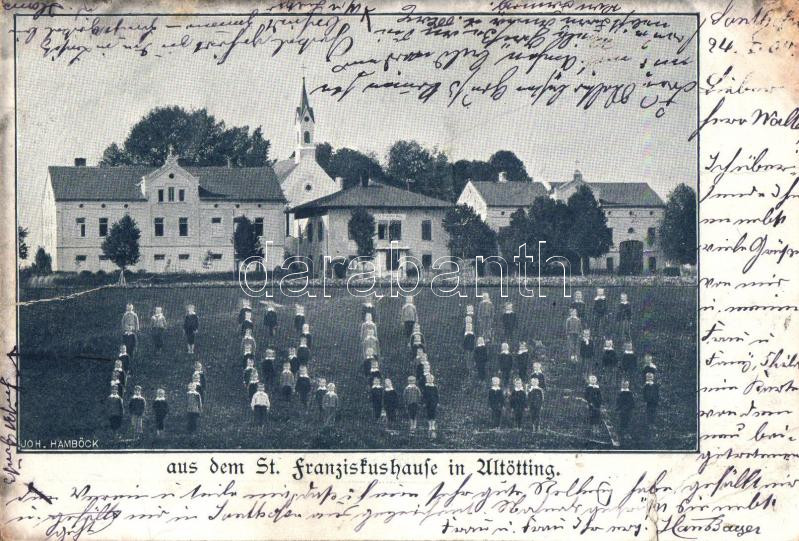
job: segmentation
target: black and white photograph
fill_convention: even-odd
[[[615,452],[695,452],[698,448],[698,136],[697,63],[691,60],[698,20],[692,13],[630,17],[582,14],[424,16],[409,10],[391,16],[363,11],[291,17],[263,14],[96,15],[54,19],[47,30],[35,18],[17,18],[15,31],[18,265],[19,445],[24,452],[79,451],[68,442],[92,441],[103,451],[212,450],[424,450]],[[84,25],[71,43],[62,27],[77,21]]]

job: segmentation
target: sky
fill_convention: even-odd
[[[353,92],[342,100],[316,89],[326,83],[346,86],[358,71],[354,68],[331,74],[331,62],[326,62],[327,45],[313,44],[300,56],[288,45],[275,57],[262,48],[238,47],[223,65],[216,65],[211,52],[140,57],[119,48],[86,54],[75,64],[44,58],[37,39],[17,49],[17,134],[19,223],[31,230],[30,244],[35,247],[40,238],[41,204],[49,165],[71,165],[75,157],[85,157],[90,165],[96,165],[104,149],[112,142],[122,143],[131,126],[154,107],[176,105],[189,109],[205,108],[229,126],[260,126],[271,143],[270,159],[283,159],[292,152],[295,138],[293,116],[299,101],[302,76],[306,77],[317,121],[316,141],[373,153],[383,162],[388,149],[397,139],[411,139],[446,152],[450,159],[488,159],[496,150],[511,150],[523,161],[533,180],[568,181],[578,167],[587,181],[648,182],[664,199],[678,183],[696,184],[696,141],[686,141],[696,124],[696,94],[685,94],[658,120],[653,111],[631,106],[604,109],[599,103],[586,112],[575,107],[573,98],[561,99],[551,106],[531,105],[525,96],[508,93],[500,101],[475,96],[470,107],[447,106],[446,87],[424,104],[413,95],[387,91]],[[476,46],[466,38],[443,42],[424,37],[408,44],[377,43],[363,26],[351,21],[355,45],[346,58],[382,58],[389,51]],[[423,81],[435,76],[429,60],[397,65],[378,77],[400,79]],[[635,62],[598,64],[597,71],[619,79],[636,80]],[[636,52],[640,43],[618,37],[609,51],[585,51],[601,58]],[[486,64],[476,80],[480,84],[499,79],[506,68]],[[542,84],[553,68],[542,63],[527,77],[515,81]],[[690,35],[695,23],[692,17],[669,19],[674,28]],[[665,68],[673,76],[689,79],[696,66]],[[375,19],[372,29],[392,26],[391,20]],[[159,26],[171,22],[188,23],[188,18],[159,20]],[[453,67],[465,75],[467,63],[459,62]],[[663,57],[674,53],[671,43],[662,50]],[[450,79],[459,77],[455,71],[442,74]],[[146,22],[143,18],[129,18],[126,22]]]

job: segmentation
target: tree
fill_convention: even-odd
[[[371,178],[380,181],[384,180],[385,176],[381,166],[374,157],[352,149],[346,148],[342,148],[335,151],[330,158],[328,174],[332,177],[342,177],[344,187],[348,188]]]
[[[326,142],[316,144],[315,151],[315,158],[317,163],[329,176],[333,176],[330,169],[330,162],[333,152],[332,146]]]
[[[248,126],[227,128],[223,121],[218,121],[204,109],[188,111],[178,106],[155,108],[133,125],[121,149],[115,142],[106,148],[100,164],[108,166],[121,165],[140,165],[159,166],[164,163],[169,147],[173,147],[184,165],[207,166],[223,166],[229,164],[238,167],[253,167],[267,165],[270,142],[264,138],[260,127],[255,128],[251,134]]]
[[[696,265],[697,255],[696,222],[696,193],[692,188],[684,184],[680,184],[669,195],[659,232],[660,243],[666,256],[670,259],[681,264]]]
[[[348,231],[349,235],[356,243],[358,251],[358,255],[362,257],[373,257],[375,251],[374,246],[375,222],[374,217],[367,211],[364,208],[360,207],[354,210],[348,222]]]
[[[29,234],[28,229],[20,226],[18,228],[18,255],[19,259],[23,260],[27,260],[29,249],[26,240]]]
[[[540,246],[541,259],[540,263],[543,268],[549,257],[560,256],[565,257],[571,260],[570,253],[567,242],[567,235],[572,219],[568,206],[564,203],[546,196],[538,196],[533,202],[527,213],[528,220],[527,224],[528,228],[527,241],[528,246],[535,250],[535,255],[538,255],[538,243],[542,241],[546,243]]]
[[[453,184],[453,192],[456,198],[458,197],[469,180],[478,181],[487,181],[496,182],[498,174],[495,168],[488,162],[477,160],[472,161],[468,160],[458,160],[452,164]]]
[[[489,257],[497,254],[497,240],[495,232],[490,228],[472,208],[466,205],[455,205],[447,210],[442,225],[449,235],[448,247],[452,255],[465,260],[471,260],[478,256]]]
[[[607,219],[604,212],[600,208],[590,188],[582,184],[569,198],[567,204],[571,217],[571,222],[566,239],[566,245],[579,259],[580,271],[583,276],[590,257],[598,257],[608,252],[612,244],[612,232],[607,226]]]
[[[34,258],[34,262],[31,269],[34,274],[43,275],[47,275],[52,273],[52,257],[40,246],[37,250]]]
[[[524,209],[520,208],[511,214],[510,218],[509,225],[500,229],[498,235],[498,243],[501,256],[518,272],[521,270],[521,262],[514,259],[519,256],[519,248],[529,240],[529,223],[527,215]],[[538,247],[528,245],[528,255],[533,255]],[[529,270],[529,259],[525,262],[525,268]]]
[[[121,286],[125,284],[124,272],[126,267],[134,265],[139,261],[140,257],[139,241],[141,234],[136,222],[127,214],[112,225],[108,234],[102,244],[102,253],[120,269],[120,277],[119,282]]]
[[[435,148],[431,150],[425,149],[417,141],[401,140],[394,143],[388,151],[386,174],[392,179],[392,183],[398,186],[407,187],[418,193],[446,200],[453,200],[453,176],[452,167],[446,155]]]
[[[521,181],[530,182],[531,180],[522,161],[511,151],[505,150],[501,150],[494,153],[489,159],[489,163],[497,172],[506,171],[508,181]]]
[[[255,228],[253,222],[244,215],[235,219],[236,224],[232,240],[234,247],[235,258],[241,262],[251,257],[263,257],[263,251],[260,240],[256,234]]]

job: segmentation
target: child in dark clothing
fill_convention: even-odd
[[[408,376],[408,383],[403,392],[403,398],[410,422],[410,431],[413,435],[417,426],[417,419],[419,406],[421,402],[421,392],[416,383],[416,378],[413,376]]]
[[[198,427],[199,420],[202,409],[202,397],[196,389],[194,383],[188,383],[187,394],[187,429],[190,434],[195,433]]]
[[[513,409],[515,423],[517,428],[521,428],[524,411],[527,407],[527,393],[525,392],[523,383],[520,377],[514,381],[514,389],[510,396],[510,404],[512,411]]]
[[[624,350],[622,354],[621,364],[624,371],[628,374],[632,374],[636,370],[637,366],[637,358],[634,351],[632,342],[628,340],[624,342]]]
[[[288,357],[287,359],[289,364],[290,370],[294,376],[299,372],[300,361],[297,353],[297,349],[293,347],[290,347],[288,353]]]
[[[615,351],[613,341],[612,339],[605,339],[603,351],[602,363],[604,367],[612,367],[616,366],[617,360]]]
[[[303,305],[297,304],[295,307],[294,326],[295,330],[299,335],[302,331],[303,326],[305,323],[305,309]]]
[[[542,370],[542,366],[540,362],[533,362],[533,370],[531,376],[532,379],[536,379],[538,381],[538,385],[542,390],[546,390],[546,385],[545,376]]]
[[[106,409],[111,430],[115,432],[115,438],[118,437],[117,431],[120,429],[123,413],[123,402],[117,390],[117,386],[112,381],[110,394],[106,400]]]
[[[471,316],[466,316],[465,321],[465,327],[463,341],[463,349],[468,352],[473,351],[475,346],[475,340],[473,320]]]
[[[287,362],[283,364],[283,369],[280,375],[280,379],[281,395],[284,401],[290,402],[292,394],[295,384],[295,378],[293,373],[292,373],[290,364]]]
[[[502,377],[503,388],[509,388],[513,362],[508,343],[504,342],[501,345],[501,350],[498,357],[498,361]]]
[[[489,390],[488,397],[489,408],[492,416],[492,424],[493,428],[499,428],[501,425],[502,413],[505,400],[505,396],[500,386],[500,377],[491,377],[491,386]]]
[[[399,396],[397,392],[394,388],[391,379],[386,378],[384,382],[383,404],[386,414],[388,424],[393,425],[396,421],[396,415],[399,405]]]
[[[616,401],[616,407],[619,419],[619,427],[618,431],[620,444],[623,444],[626,436],[628,436],[628,431],[634,407],[634,398],[629,386],[629,381],[623,380],[621,383],[621,388]]]
[[[646,420],[649,431],[654,432],[656,423],[657,413],[657,409],[659,402],[659,385],[655,381],[655,377],[654,373],[646,373],[646,380],[643,389],[643,398],[646,405]]]
[[[582,337],[580,343],[580,356],[583,361],[587,362],[593,359],[594,353],[594,345],[593,341],[591,337],[591,331],[588,327],[582,330]]]
[[[486,369],[488,362],[488,353],[485,341],[483,337],[478,337],[475,349],[473,354],[476,370],[476,375],[479,380],[484,381],[486,377]]]
[[[327,392],[327,382],[325,378],[319,378],[316,390],[314,392],[314,404],[317,414],[318,420],[322,420],[323,416],[323,411],[322,406],[324,397]]]
[[[512,302],[505,302],[504,309],[502,317],[503,328],[504,328],[506,338],[510,341],[513,337],[516,329],[516,325],[517,321]]]
[[[146,406],[146,401],[142,395],[142,388],[138,385],[134,387],[134,393],[129,404],[129,411],[131,415],[131,423],[134,433],[137,438],[142,436],[143,432],[143,418]]]
[[[648,374],[652,374],[657,377],[658,369],[654,362],[653,357],[651,354],[648,353],[644,355],[644,361],[645,365],[642,371],[643,377],[644,382],[646,382],[646,378]]]
[[[252,377],[252,374],[257,371],[253,357],[247,360],[247,365],[244,370],[243,379],[243,384],[246,389],[248,387]]]
[[[577,317],[582,320],[585,316],[585,304],[583,299],[583,295],[581,291],[576,291],[573,302],[571,303],[570,308],[576,310]]]
[[[596,376],[592,375],[588,377],[588,383],[585,389],[584,396],[585,399],[588,404],[588,418],[591,436],[593,437],[594,432],[601,420],[601,410],[602,400],[601,391],[598,385]]]
[[[631,311],[631,307],[626,293],[620,293],[620,301],[617,310],[617,319],[621,324],[622,336],[625,338],[630,338]]]
[[[266,307],[266,311],[264,314],[264,325],[267,330],[267,334],[269,337],[273,337],[278,323],[277,314],[274,303],[270,302],[267,302]]]
[[[259,378],[257,371],[253,371],[250,376],[250,380],[247,387],[248,397],[248,403],[251,404],[253,397],[257,393],[258,389],[260,383]]]
[[[162,307],[155,307],[154,314],[151,319],[152,327],[152,333],[154,346],[157,353],[160,352],[163,346],[163,338],[167,323],[165,316],[164,316]]]
[[[309,396],[311,389],[311,380],[309,375],[307,366],[302,365],[299,370],[299,374],[297,377],[295,385],[295,390],[299,397],[303,408],[307,410]]]
[[[264,358],[262,362],[261,369],[262,376],[264,384],[270,385],[274,382],[275,360],[275,351],[270,348],[266,349]]]
[[[527,379],[527,375],[530,364],[530,357],[526,341],[521,341],[519,344],[519,348],[514,360],[515,368],[517,376],[525,380]]]
[[[153,404],[153,410],[155,414],[156,428],[156,436],[159,437],[163,436],[165,419],[169,411],[169,408],[164,389],[159,388],[156,392],[156,397]]]
[[[300,338],[300,350],[304,345],[309,351],[309,357],[310,355],[310,348],[312,348],[312,336],[309,323],[304,323],[303,325],[302,332]],[[298,351],[298,353],[301,357],[301,352]],[[302,356],[301,361],[302,363]]]
[[[191,305],[187,305],[187,313],[184,319],[184,332],[186,339],[187,347],[187,351],[189,354],[193,354],[195,350],[195,337],[199,327],[199,320],[195,310],[195,306],[190,304]]]
[[[429,373],[426,376],[426,381],[422,392],[427,414],[429,430],[429,435],[431,439],[436,439],[436,416],[439,399],[439,394],[433,374]]]
[[[311,354],[310,353],[310,346],[308,340],[309,335],[302,335],[300,339],[296,354],[297,357],[298,367],[305,365],[307,366],[310,361]],[[293,371],[295,374],[297,373]]]
[[[383,397],[384,391],[379,378],[374,378],[372,381],[372,385],[370,389],[370,399],[372,407],[374,419],[379,422],[383,412]]]
[[[540,414],[542,407],[544,396],[543,390],[539,385],[539,380],[536,378],[532,378],[530,384],[528,391],[528,400],[531,419],[533,427],[536,432],[540,431]]]
[[[250,406],[254,414],[254,421],[259,426],[265,426],[267,415],[270,408],[270,402],[263,383],[258,383],[256,392],[252,396],[250,402]]]
[[[118,357],[118,360],[122,362],[123,369],[126,373],[130,373],[130,358],[127,352],[127,348],[124,344],[120,345]]]

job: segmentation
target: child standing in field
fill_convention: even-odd
[[[295,383],[295,378],[293,373],[292,373],[290,364],[287,362],[283,364],[283,369],[280,375],[280,379],[281,395],[284,401],[289,402],[291,401],[292,393]]]
[[[486,377],[486,369],[488,362],[488,353],[486,343],[484,338],[481,336],[477,338],[475,350],[473,355],[476,369],[477,380],[484,381]]]
[[[523,382],[520,378],[516,378],[514,382],[514,388],[510,396],[510,402],[511,408],[514,414],[514,419],[516,424],[516,428],[521,428],[524,412],[527,407],[527,394],[525,391]]]
[[[165,316],[164,316],[162,307],[157,306],[154,310],[154,314],[151,319],[152,325],[152,333],[154,346],[156,353],[159,353],[163,347],[163,338],[167,323]]]
[[[474,332],[473,320],[471,316],[466,316],[464,322],[464,326],[463,349],[467,352],[471,352],[474,350],[476,338]]]
[[[263,383],[258,383],[256,392],[251,396],[250,405],[253,412],[256,425],[263,427],[265,425],[268,412],[270,408],[270,402]]]
[[[616,405],[619,421],[619,426],[618,430],[619,438],[619,442],[623,445],[625,437],[628,436],[628,431],[634,407],[634,398],[629,386],[629,381],[623,380],[621,383],[621,388],[616,401]]]
[[[274,303],[270,301],[266,303],[266,310],[264,314],[264,325],[267,330],[267,334],[269,337],[273,337],[278,323],[277,314]]]
[[[526,341],[520,341],[518,351],[514,359],[514,365],[517,375],[524,380],[526,380],[530,361],[529,353]]]
[[[510,384],[511,373],[512,371],[513,361],[508,342],[503,342],[501,345],[501,349],[498,358],[498,362],[502,376],[502,385],[507,389]]]
[[[426,356],[421,356],[418,363],[416,367],[416,380],[418,385],[423,389],[425,385],[426,380],[426,376],[430,373],[430,365],[427,360]]]
[[[513,337],[516,329],[516,315],[514,311],[513,304],[510,302],[506,302],[504,306],[504,311],[502,317],[502,321],[506,339],[510,341]]]
[[[324,397],[327,392],[327,382],[325,378],[319,378],[318,381],[317,387],[314,393],[314,404],[318,419],[320,422],[323,418],[323,401]]]
[[[247,365],[245,369],[244,368],[243,383],[244,387],[247,388],[251,379],[252,374],[256,371],[255,362],[253,358],[249,358],[247,361]]]
[[[127,352],[131,359],[135,359],[135,351],[137,343],[137,334],[139,330],[139,320],[138,316],[134,310],[134,305],[129,303],[126,306],[126,310],[122,318],[122,322],[123,342],[126,346]]]
[[[309,323],[305,323],[302,328],[302,332],[300,338],[300,344],[302,345],[304,340],[305,345],[308,349],[312,348],[312,336]]]
[[[631,307],[626,293],[621,293],[620,300],[617,310],[617,319],[621,324],[622,337],[626,338],[630,338],[631,312]]]
[[[588,405],[588,420],[591,437],[593,437],[595,430],[601,419],[601,412],[602,398],[601,391],[597,382],[596,376],[590,375],[588,379],[588,383],[585,388],[584,397]]]
[[[106,409],[109,420],[110,429],[114,432],[115,439],[118,437],[118,431],[121,425],[123,413],[123,401],[117,390],[117,385],[112,382],[110,395],[106,398]]]
[[[369,394],[372,407],[374,420],[379,421],[383,413],[383,397],[384,391],[379,378],[373,378]]]
[[[190,434],[194,434],[198,427],[200,416],[202,411],[203,401],[201,395],[196,389],[194,383],[189,383],[187,387],[187,429]]]
[[[544,393],[542,388],[540,387],[538,378],[533,377],[530,381],[530,385],[528,391],[528,400],[531,419],[534,431],[539,432],[541,420],[540,415],[544,398]]]
[[[644,361],[645,365],[642,371],[644,378],[644,383],[649,373],[656,377],[658,372],[658,369],[651,354],[648,353],[644,355]]]
[[[588,327],[582,330],[582,338],[580,342],[580,357],[585,363],[593,359],[594,351],[594,345],[593,341],[591,337],[591,331]]]
[[[265,384],[271,385],[274,381],[275,359],[275,352],[272,348],[267,348],[265,352],[264,358],[262,362],[261,368],[263,380]]]
[[[252,352],[251,346],[249,344],[245,344],[243,352],[243,364],[246,368],[249,364],[250,361],[254,361],[255,358]],[[245,383],[246,385],[246,380]]]
[[[624,349],[622,355],[621,364],[624,371],[629,375],[633,373],[637,368],[637,358],[633,346],[632,341],[626,340],[624,343]]]
[[[427,373],[425,380],[424,388],[422,392],[428,420],[428,431],[431,439],[436,439],[436,417],[439,400],[439,391],[432,373]]]
[[[414,324],[414,328],[411,334],[410,339],[411,358],[415,359],[420,351],[424,352],[426,348],[425,347],[425,340],[418,322]]]
[[[585,305],[582,292],[578,290],[575,293],[574,299],[569,308],[576,310],[578,319],[579,318],[582,320],[585,316]]]
[[[296,334],[300,334],[305,323],[305,309],[303,305],[297,304],[295,307],[294,326]]]
[[[125,388],[127,376],[124,370],[122,360],[116,360],[112,374],[112,380],[119,382],[119,392],[120,396],[124,395]]]
[[[241,335],[244,336],[248,331],[252,335],[254,331],[254,324],[252,318],[252,311],[249,309],[244,312],[244,319],[241,324],[240,329]]]
[[[605,336],[605,318],[607,314],[607,301],[605,296],[605,292],[603,288],[597,288],[592,311],[595,330],[595,334],[600,337]]]
[[[360,340],[363,342],[371,331],[376,334],[377,329],[376,325],[373,321],[373,317],[372,314],[367,312],[364,316],[364,320],[361,325],[360,332]]]
[[[297,347],[296,354],[298,369],[309,364],[311,356],[310,345],[308,341],[308,337],[304,335],[299,338],[299,346]],[[295,371],[292,372],[296,373]]]
[[[301,365],[299,370],[299,374],[296,379],[295,390],[299,397],[304,410],[307,412],[309,395],[311,390],[311,380],[309,375],[307,366]]]
[[[339,406],[339,398],[336,392],[336,388],[334,383],[329,383],[327,387],[327,392],[324,397],[322,403],[322,408],[326,426],[331,426],[335,423]]]
[[[361,321],[365,320],[367,314],[371,314],[373,322],[376,316],[373,303],[370,301],[368,301],[362,304],[362,314]]]
[[[505,400],[505,396],[500,386],[500,377],[491,377],[491,386],[488,393],[488,403],[491,413],[492,427],[496,429],[500,428],[501,424],[502,414]]]
[[[376,359],[374,357],[371,361],[370,371],[367,377],[367,382],[372,382],[376,379],[380,380],[382,377],[379,366],[379,361]]]
[[[654,373],[646,373],[646,380],[643,389],[643,398],[646,405],[646,421],[650,434],[656,434],[656,427],[657,409],[659,402],[659,385],[655,381],[655,377]]]
[[[240,327],[243,325],[246,318],[246,313],[251,311],[251,302],[248,298],[243,298],[240,303],[241,305],[238,316],[238,324]],[[243,328],[242,330],[242,336],[243,334]]]
[[[391,379],[385,378],[384,385],[383,402],[388,424],[391,427],[396,421],[396,413],[399,406],[399,397],[397,392],[394,388]]]
[[[187,351],[189,354],[193,354],[195,350],[195,336],[199,329],[199,319],[195,311],[195,307],[193,304],[189,304],[186,309],[187,313],[184,319],[184,332],[186,339],[187,347]]]
[[[166,394],[164,388],[159,388],[156,392],[156,397],[153,404],[153,410],[155,415],[156,431],[156,436],[160,438],[163,435],[165,423],[165,419],[169,411],[169,407],[166,398]]]
[[[131,424],[136,438],[142,437],[143,431],[143,418],[146,407],[146,401],[142,394],[142,388],[138,385],[134,387],[134,392],[129,404],[129,411],[131,415]]]
[[[531,379],[536,379],[539,387],[543,390],[547,389],[546,388],[545,374],[543,372],[541,363],[537,362],[533,362],[533,368],[531,376]]]
[[[296,348],[290,346],[287,359],[290,367],[290,371],[296,376],[299,370],[300,363]]]
[[[374,352],[371,348],[366,350],[363,362],[362,363],[362,370],[365,376],[368,378],[371,368],[373,359],[375,359]]]
[[[414,327],[417,322],[417,310],[415,306],[413,296],[407,296],[401,310],[401,315],[405,337],[409,340],[414,328]]]
[[[565,328],[567,337],[568,349],[568,356],[571,362],[576,362],[579,354],[579,347],[580,335],[582,331],[582,326],[579,318],[577,309],[571,308],[569,317],[567,318]]]
[[[123,343],[119,349],[118,359],[122,364],[123,369],[126,373],[130,373],[130,358],[127,352],[127,348]]]
[[[363,341],[362,346],[362,350],[365,356],[370,349],[375,358],[380,358],[380,348],[379,341],[377,337],[374,329],[368,329],[366,336]]]
[[[602,360],[603,367],[607,368],[616,366],[617,362],[617,359],[612,338],[604,340],[603,355],[603,362]]]
[[[249,382],[247,386],[248,400],[251,403],[253,396],[257,393],[260,382],[259,376],[257,370],[251,372]]]
[[[196,371],[193,373],[192,382],[194,388],[198,393],[203,400],[204,398],[204,393],[205,389],[202,382],[201,374]]]
[[[493,342],[493,330],[494,308],[488,292],[482,294],[482,299],[477,308],[477,324],[478,336],[483,337],[487,344]]]
[[[416,377],[412,376],[409,376],[407,385],[403,391],[403,399],[410,422],[410,432],[414,434],[417,426],[417,418],[419,406],[421,399],[421,392],[416,383]]]

